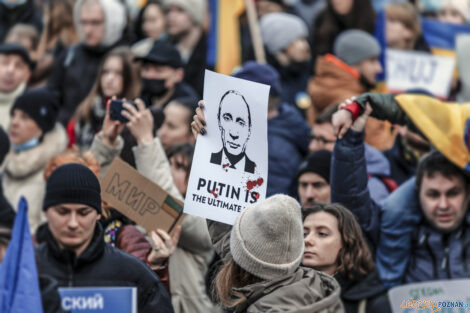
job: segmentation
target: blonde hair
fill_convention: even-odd
[[[385,10],[387,19],[393,19],[397,20],[414,33],[416,39],[421,33],[421,26],[419,16],[419,12],[413,4],[406,2],[402,3],[390,3]]]
[[[38,47],[39,39],[39,34],[37,30],[32,26],[27,24],[23,24],[19,23],[21,24],[17,24],[11,28],[6,37],[5,42],[8,43],[14,42],[22,45],[26,48],[28,48],[28,40],[31,44],[30,51],[36,51]]]

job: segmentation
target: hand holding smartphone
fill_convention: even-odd
[[[116,99],[111,101],[110,106],[110,119],[124,123],[130,122],[127,118],[122,115],[122,111],[125,110],[122,104],[127,103],[133,106],[137,109],[137,106],[135,102],[120,99]]]

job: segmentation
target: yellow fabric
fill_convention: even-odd
[[[470,118],[470,103],[460,105],[456,103],[446,103],[430,97],[421,95],[416,95],[402,94],[395,98],[407,115],[424,135],[430,140],[432,144],[452,162],[462,168],[466,168],[470,161],[470,153],[467,144],[469,140],[465,138],[465,129],[467,122]]]
[[[216,71],[223,74],[230,74],[236,67],[241,65],[241,45],[240,40],[239,17],[241,13],[245,10],[244,0],[221,0],[219,3],[218,29],[217,38],[217,58]]]

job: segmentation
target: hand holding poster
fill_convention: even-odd
[[[198,136],[189,180],[184,209],[186,213],[233,225],[240,211],[247,205],[264,199],[266,194],[268,165],[267,148],[267,107],[270,87],[265,85],[215,73],[206,70],[204,85],[204,112],[207,125],[207,133],[203,136]]]

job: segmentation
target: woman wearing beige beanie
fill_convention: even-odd
[[[296,200],[286,195],[274,195],[261,202],[250,205],[243,210],[231,230],[229,225],[208,221],[209,230],[216,251],[224,263],[213,283],[215,296],[224,307],[235,312],[317,312],[321,313],[344,312],[343,306],[340,299],[340,289],[338,283],[330,276],[309,268],[301,267],[300,263],[304,254],[303,230],[300,206]]]

